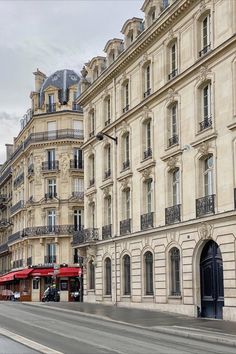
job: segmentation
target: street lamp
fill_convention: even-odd
[[[116,144],[118,143],[117,139],[118,140],[116,136],[115,138],[111,136],[106,133],[102,132],[101,132],[96,135],[96,139],[100,141],[104,139],[104,135],[105,136],[111,139],[116,142]]]

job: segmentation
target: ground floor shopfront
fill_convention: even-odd
[[[13,271],[0,277],[0,300],[7,300],[12,299],[15,293],[19,294],[19,301],[41,301],[45,290],[49,286],[55,284],[57,289],[60,291],[60,301],[74,301],[75,299],[75,292],[81,295],[75,300],[82,301],[83,280],[82,269],[79,267],[68,267],[37,266],[19,270]]]
[[[136,234],[132,234],[86,245],[84,249],[80,244],[78,248],[81,256],[87,257],[87,264],[84,273],[84,302],[100,302],[132,307],[145,308],[179,313],[197,317],[219,318],[236,321],[236,222],[233,213],[226,217],[214,216],[203,221],[198,220],[156,229],[151,229]]]

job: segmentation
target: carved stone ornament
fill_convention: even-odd
[[[92,194],[88,196],[88,204],[90,205],[94,203],[94,195]]]
[[[42,168],[42,157],[39,157],[39,156],[35,158],[36,163],[35,170],[35,183],[38,184],[42,184],[41,172]]]
[[[128,128],[129,127],[127,123],[125,122],[127,121],[123,121],[122,124],[121,133],[122,135],[128,132],[129,131]]]
[[[124,71],[122,75],[122,82],[126,81],[127,79],[127,75],[125,71]]]
[[[149,179],[151,172],[151,168],[147,168],[142,171],[142,175],[144,179],[145,180]]]
[[[90,156],[94,154],[94,151],[92,146],[91,143],[88,147],[87,153],[89,157]]]
[[[61,175],[61,179],[63,182],[67,182],[68,180],[68,173],[70,166],[70,158],[69,154],[65,153],[60,155],[60,163]]]
[[[143,64],[147,62],[149,59],[148,54],[146,53],[144,53],[142,59]]]
[[[105,198],[109,197],[110,193],[110,188],[108,187],[106,187],[103,189],[103,193]]]
[[[209,153],[209,144],[206,142],[202,142],[201,145],[200,145],[198,150],[199,154],[201,154],[203,156],[207,156]]]
[[[207,66],[201,66],[199,74],[199,80],[202,82],[206,81],[208,76],[210,72],[210,71]]]
[[[172,88],[171,87],[168,91],[167,99],[170,103],[175,101],[176,99],[177,92]]]
[[[199,11],[201,13],[203,13],[205,11],[206,7],[206,5],[205,0],[203,0],[200,2]]]
[[[206,222],[202,222],[204,223],[201,223],[198,229],[198,232],[200,239],[208,239],[212,237],[212,234],[213,226]]]
[[[128,188],[129,184],[129,179],[128,178],[124,178],[121,182],[122,190],[124,190]]]
[[[143,110],[142,114],[144,119],[146,119],[150,117],[150,115],[152,112],[149,108],[148,106],[144,106],[143,109]]]
[[[88,73],[88,71],[87,71],[85,66],[84,65],[81,71],[82,78],[84,78],[85,79]]]
[[[174,157],[170,157],[167,161],[167,166],[168,166],[170,170],[172,170],[176,168],[176,163],[177,165],[178,160],[176,156],[172,156]]]
[[[168,36],[167,39],[169,43],[174,37],[174,32],[172,27],[168,33]]]

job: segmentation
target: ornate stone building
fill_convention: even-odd
[[[85,169],[85,229],[74,236],[73,245],[84,258],[84,300],[90,302],[102,302],[120,305],[171,311],[194,316],[212,317],[236,320],[236,223],[235,198],[236,178],[235,174],[236,152],[236,38],[236,2],[229,0],[146,0],[142,8],[146,20],[134,18],[127,20],[122,29],[123,39],[112,39],[105,45],[105,57],[95,57],[84,67],[80,84],[82,92],[77,101],[84,109],[85,140],[83,145]]]
[[[6,294],[6,290],[13,291],[20,291],[22,300],[39,300],[47,285],[56,280],[61,291],[61,300],[70,300],[70,294],[79,287],[78,280],[79,271],[77,254],[72,252],[71,244],[73,232],[83,227],[83,159],[80,147],[83,141],[83,117],[81,107],[74,101],[78,95],[79,76],[73,70],[60,70],[48,77],[38,70],[34,73],[35,79],[35,90],[31,93],[32,107],[21,121],[21,129],[12,146],[7,146],[7,160],[0,168],[0,273],[12,272],[0,277],[0,286],[3,291],[2,295]]]

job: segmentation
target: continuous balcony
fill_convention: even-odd
[[[154,214],[155,213],[152,212],[148,213],[141,215],[141,230],[145,230],[151,228],[153,228],[153,218]]]
[[[170,80],[177,76],[178,72],[178,71],[177,67],[176,69],[172,70],[170,74],[168,76],[169,81]]]
[[[45,264],[49,264],[56,263],[57,259],[58,258],[54,255],[47,255],[45,256],[44,257],[44,262]]]
[[[59,169],[59,161],[57,160],[51,160],[53,161],[48,161],[42,162],[42,170],[43,172],[58,171]]]
[[[0,184],[4,181],[10,177],[11,177],[12,173],[12,169],[13,168],[9,167],[1,174],[0,179]]]
[[[199,57],[201,57],[208,53],[211,49],[211,44],[210,44],[206,46],[200,51],[199,52]]]
[[[152,149],[153,148],[149,147],[144,151],[144,159],[146,159],[152,157]]]
[[[74,225],[72,224],[68,224],[70,225],[54,225],[44,226],[28,227],[23,230],[23,233],[24,237],[34,237],[52,235],[72,235],[74,231]]]
[[[174,134],[176,135],[174,135],[168,139],[169,144],[169,148],[170,147],[179,143],[179,139],[178,135]]]
[[[0,254],[8,252],[8,242],[6,242],[2,244],[0,246]]]
[[[80,191],[73,191],[72,193],[72,197],[77,199],[82,200],[84,199],[84,192]]]
[[[22,231],[17,231],[17,232],[13,234],[8,237],[8,245],[12,243],[21,239],[22,237]]]
[[[11,210],[11,215],[14,214],[19,211],[23,208],[24,208],[24,202],[25,201],[21,200],[20,201],[16,203],[16,204],[11,207],[10,212]]]
[[[214,195],[210,195],[200,198],[199,197],[196,201],[196,216],[199,217],[206,216],[204,215],[215,213],[215,195],[213,194]]]
[[[166,225],[177,223],[181,221],[181,206],[182,205],[178,204],[171,207],[166,208],[165,211],[165,221]]]
[[[79,171],[83,171],[83,162],[76,159],[71,159],[70,162],[70,169],[73,170]]]
[[[73,246],[82,244],[94,242],[98,240],[99,238],[99,232],[98,228],[88,228],[75,232],[75,233],[73,237],[73,241],[72,244]]]
[[[212,118],[211,116],[209,117],[204,118],[204,120],[203,121],[199,123],[200,129],[199,127],[200,131],[202,131],[208,128],[210,128],[212,127]]]
[[[130,233],[131,233],[131,219],[126,219],[121,221],[120,222],[120,235],[124,235]]]
[[[24,181],[24,173],[21,173],[20,175],[16,177],[13,183],[13,185],[15,189],[19,187]]]
[[[103,226],[102,227],[102,240],[106,240],[112,237],[112,224],[107,225]]]

